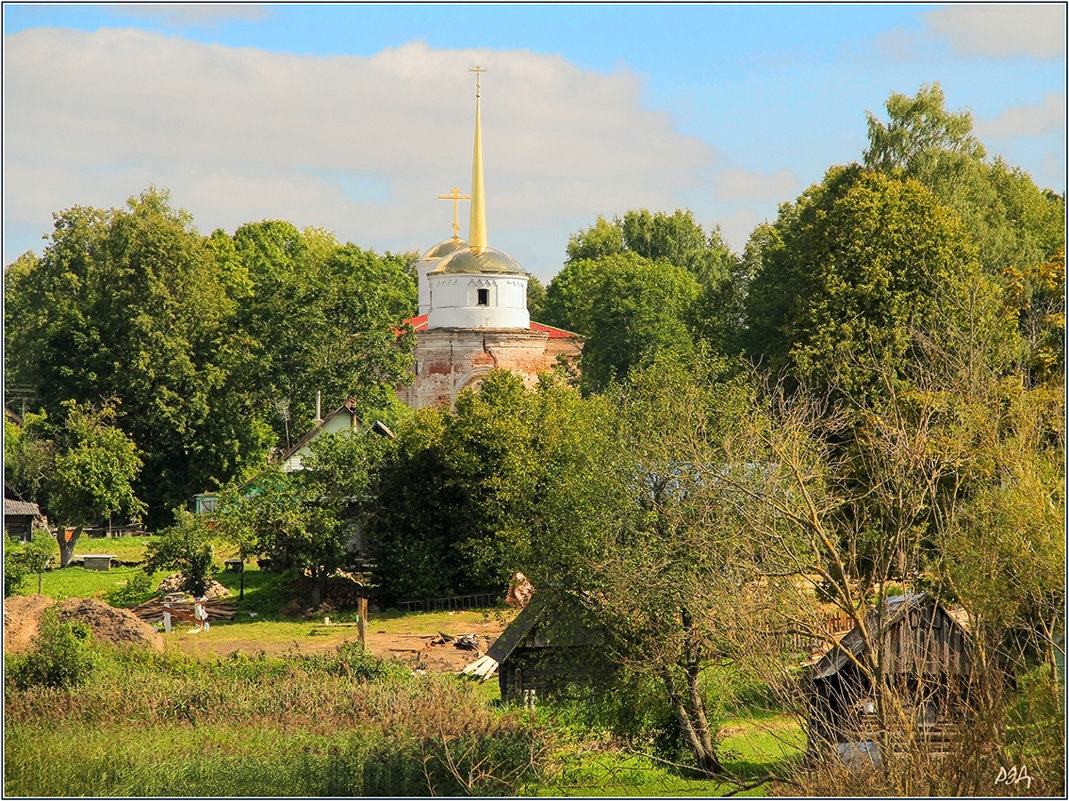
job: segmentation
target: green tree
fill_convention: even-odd
[[[369,530],[374,550],[377,582],[392,598],[430,597],[501,589],[515,570],[530,535],[528,522],[541,469],[534,445],[535,432],[532,421],[539,398],[525,390],[519,376],[505,371],[494,371],[475,390],[465,391],[458,399],[453,413],[430,409],[422,410],[399,428],[397,443],[382,463],[369,516]]]
[[[583,386],[589,391],[598,391],[615,379],[624,378],[633,367],[648,364],[659,352],[674,351],[685,356],[693,352],[694,340],[687,321],[700,290],[696,280],[689,272],[665,262],[650,262],[640,256],[617,256],[612,268],[607,271],[591,297],[591,332],[584,347],[581,364]]]
[[[628,260],[618,254],[610,254],[603,258],[570,260],[553,279],[546,290],[546,298],[543,310],[543,322],[586,336],[594,330],[591,316],[595,289],[608,271],[618,262]]]
[[[257,493],[246,498],[245,514],[255,535],[258,549],[272,560],[273,567],[279,569],[295,567],[309,570],[312,578],[312,603],[317,604],[324,599],[327,580],[332,573],[346,562],[345,544],[348,536],[337,507],[322,498],[320,482],[305,471],[290,473],[272,471],[260,476],[256,481]]]
[[[4,425],[4,480],[24,497],[40,505],[45,502],[45,489],[49,466],[54,456],[52,443],[46,437],[47,415],[29,412],[19,425],[5,418]]]
[[[171,209],[167,193],[150,189],[121,209],[103,210],[79,207],[57,214],[51,241],[39,259],[24,263],[5,279],[5,319],[7,379],[32,386],[38,405],[54,418],[60,415],[63,401],[95,402],[101,398],[120,398],[126,413],[119,423],[126,434],[141,445],[146,467],[138,481],[137,492],[148,504],[150,523],[161,520],[166,510],[219,481],[229,478],[262,458],[267,447],[254,405],[234,399],[243,387],[226,381],[234,366],[248,358],[239,340],[229,338],[235,307],[220,279],[213,252],[194,229],[189,214]]]
[[[414,338],[411,332],[396,333],[397,322],[415,313],[416,293],[414,281],[406,272],[407,258],[389,255],[380,256],[352,245],[339,245],[331,235],[317,228],[300,231],[292,224],[277,220],[241,225],[232,238],[233,249],[251,283],[251,293],[242,303],[237,318],[238,329],[250,338],[253,356],[245,372],[245,384],[259,404],[273,411],[271,421],[279,438],[312,425],[317,390],[326,398],[359,397],[363,403],[383,406],[397,383],[407,378]]]
[[[793,204],[782,206],[773,234],[763,248],[761,265],[750,286],[746,302],[747,328],[744,338],[748,355],[774,372],[784,372],[793,379],[856,394],[880,390],[872,378],[889,368],[904,376],[916,351],[914,334],[919,331],[971,331],[987,340],[987,348],[1007,359],[1012,337],[997,306],[995,286],[981,275],[974,251],[959,220],[916,181],[903,181],[854,166],[830,170],[823,183],[808,190]],[[990,309],[987,318],[972,318],[973,330],[959,323],[980,306]]]
[[[26,573],[37,575],[37,592],[41,593],[43,574],[50,564],[56,553],[56,542],[49,533],[37,529],[33,534],[31,541],[25,544],[22,548],[12,555],[13,559],[21,563]]]
[[[150,573],[165,569],[179,571],[182,576],[181,590],[195,597],[204,597],[211,582],[214,563],[214,535],[206,518],[179,508],[175,510],[176,524],[160,531],[157,538],[149,544],[146,554],[146,570]]]
[[[865,165],[887,173],[907,169],[913,176],[930,175],[937,169],[939,160],[957,155],[978,162],[986,156],[985,148],[972,134],[972,117],[969,111],[953,113],[944,109],[945,95],[937,82],[930,86],[923,84],[914,98],[893,92],[885,106],[890,119],[885,126],[871,112],[867,112],[869,147],[864,153]]]
[[[731,338],[738,325],[739,261],[724,242],[718,228],[707,234],[688,210],[670,214],[633,209],[611,223],[600,216],[594,226],[570,237],[565,265],[546,290],[545,320],[589,338],[585,351],[601,351],[600,355],[584,360],[584,373],[596,372],[589,386],[602,386],[607,379],[609,366],[621,377],[642,358],[638,338],[652,334],[652,351],[669,342],[679,345],[684,339],[702,338],[720,352],[735,346]],[[638,311],[634,332],[623,332],[617,324],[632,311]],[[653,310],[674,290],[682,290],[658,316]],[[651,265],[643,278],[636,276],[636,265]],[[606,350],[616,350],[608,365],[604,363]]]
[[[594,226],[571,236],[566,251],[566,264],[584,260],[593,260],[629,252],[653,261],[664,261],[691,272],[701,283],[717,284],[728,277],[736,260],[717,229],[707,233],[694,219],[690,211],[677,210],[671,214],[642,210],[630,210],[621,218],[615,218],[611,223],[599,216]]]
[[[76,544],[84,528],[115,513],[123,513],[135,519],[144,511],[144,504],[136,497],[133,485],[142,467],[136,444],[114,424],[118,415],[114,402],[95,408],[83,408],[74,401],[67,401],[62,405],[66,413],[63,427],[55,431],[56,453],[48,474],[48,513],[50,518],[59,524],[57,537],[60,553],[60,567],[68,567]]]
[[[366,430],[321,436],[312,442],[302,470],[287,473],[275,467],[262,473],[247,487],[229,486],[220,496],[215,517],[219,533],[239,548],[242,558],[258,553],[268,555],[278,569],[297,568],[308,571],[313,580],[312,600],[315,605],[325,598],[329,576],[352,562],[351,542],[364,537],[364,511],[368,504],[376,469],[391,441]]]
[[[527,286],[526,297],[528,311],[532,320],[540,320],[540,316],[546,303],[546,290],[538,278],[532,275],[529,278]]]
[[[725,421],[734,419],[749,400],[745,386],[725,379],[727,364],[716,359],[686,360],[664,353],[646,370],[633,370],[625,382],[571,407],[567,424],[557,427],[543,457],[553,464],[556,479],[542,485],[531,555],[523,570],[552,605],[562,626],[575,625],[576,606],[607,642],[600,651],[621,668],[636,688],[654,682],[696,767],[709,775],[722,773],[717,729],[730,699],[709,682],[710,670],[725,662],[744,673],[769,653],[770,638],[758,635],[779,593],[774,574],[757,584],[759,549],[724,496],[713,444],[725,435]]]
[[[972,119],[969,111],[951,112],[944,109],[945,95],[938,84],[922,85],[914,97],[893,93],[886,102],[888,120],[885,124],[868,112],[869,145],[864,154],[864,164],[889,176],[916,179],[932,191],[941,203],[954,210],[963,221],[976,248],[983,269],[989,276],[998,277],[1007,269],[1024,270],[1049,258],[1058,247],[1064,247],[1064,197],[1040,190],[1026,173],[1005,163],[1000,157],[987,162],[985,148],[972,133]]]
[[[4,573],[4,597],[6,598],[19,593],[28,575],[27,567],[17,556],[18,541],[8,537],[5,530],[5,542],[3,551]]]
[[[1007,304],[1017,317],[1024,352],[1023,363],[1032,382],[1063,382],[1065,366],[1065,261],[1064,248],[1058,248],[1047,262],[1021,270],[1012,267],[1005,270]]]

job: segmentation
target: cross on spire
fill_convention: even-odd
[[[488,71],[483,69],[477,64],[475,68],[468,71],[476,74],[476,98],[480,97],[480,74]]]
[[[470,195],[460,195],[458,187],[453,187],[450,194],[439,194],[438,199],[451,199],[453,202],[453,220],[452,224],[453,230],[453,239],[459,239],[460,230],[458,222],[458,205],[460,200],[467,199],[471,199]]]

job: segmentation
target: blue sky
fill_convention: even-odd
[[[1065,5],[1016,5],[474,4],[90,5],[4,4],[4,263],[44,244],[53,212],[76,205],[115,207],[151,185],[166,187],[203,233],[274,217],[333,231],[339,239],[380,251],[422,251],[451,234],[451,207],[436,195],[469,187],[474,90],[469,68],[481,63],[489,243],[510,253],[544,281],[559,269],[570,233],[636,207],[668,211],[688,207],[707,229],[719,225],[732,248],[741,250],[753,228],[822,177],[828,166],[859,160],[866,143],[866,110],[880,116],[890,93],[914,94],[922,84],[940,83],[950,109],[969,109],[988,152],[1028,171],[1040,186],[1065,191]]]

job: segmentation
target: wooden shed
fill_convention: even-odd
[[[605,679],[612,671],[612,667],[602,654],[600,646],[605,640],[595,629],[583,623],[580,604],[564,613],[551,609],[545,597],[535,593],[527,605],[488,650],[486,656],[497,662],[501,697],[505,700],[521,700],[530,704],[538,697],[566,695],[570,686],[589,684]]]
[[[910,723],[906,730],[892,733],[891,742],[903,741],[906,734],[933,756],[946,755],[964,723],[973,671],[970,636],[962,613],[949,610],[924,593],[890,597],[883,602],[882,625],[877,610],[868,613],[865,626],[870,631],[880,630],[876,648],[887,686],[894,690]],[[808,747],[811,757],[835,752],[849,764],[865,759],[878,762],[884,733],[880,726],[872,684],[855,661],[864,662],[864,643],[857,626],[811,668],[806,679],[809,696]]]
[[[7,534],[23,541],[30,541],[34,529],[39,528],[47,530],[47,521],[36,504],[24,500],[10,485],[5,482],[4,513],[4,529]]]

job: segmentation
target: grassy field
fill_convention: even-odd
[[[279,609],[294,598],[306,601],[309,587],[294,575],[266,573],[249,564],[244,575],[244,594],[233,622],[216,622],[206,632],[179,625],[168,637],[164,654],[100,651],[90,684],[70,690],[5,684],[5,795],[54,796],[208,796],[411,795],[672,796],[761,795],[768,787],[760,784],[739,794],[739,786],[796,757],[803,739],[794,721],[767,711],[728,721],[723,742],[724,766],[740,780],[717,782],[694,777],[556,715],[546,703],[537,714],[501,703],[497,681],[478,683],[450,675],[418,675],[400,664],[381,663],[353,642],[356,629],[282,617]],[[387,609],[370,615],[368,633],[414,638],[436,632],[465,633],[489,622],[503,626],[514,612],[503,610],[405,613]],[[133,566],[100,571],[71,567],[42,574],[42,592],[54,598],[103,597],[141,571]],[[150,539],[81,540],[75,553],[112,553],[127,562],[141,558]],[[237,597],[242,574],[221,572],[216,577]],[[237,644],[240,651],[228,657],[213,655],[210,648]],[[332,612],[332,622],[353,622],[355,612]],[[183,641],[206,647],[205,654],[190,656]],[[23,591],[36,591],[37,577],[29,577]],[[78,754],[76,759],[56,760],[56,753]]]
[[[144,559],[148,545],[155,541],[155,537],[149,536],[126,536],[110,538],[102,537],[90,537],[83,534],[76,543],[74,552],[75,556],[86,554],[110,554],[116,557],[119,561],[126,562],[140,561]]]
[[[72,565],[64,569],[50,570],[42,574],[41,589],[42,594],[60,600],[73,597],[100,598],[108,591],[123,585],[133,576],[142,572],[141,567],[116,567],[106,571],[88,570],[82,567]],[[37,576],[32,576],[26,580],[25,590],[37,591]],[[160,571],[153,576],[154,586],[169,575],[169,571]]]

